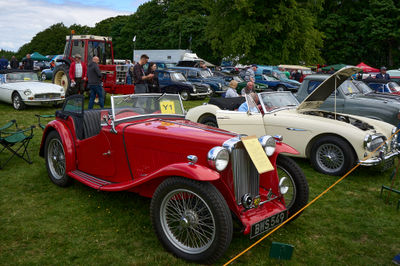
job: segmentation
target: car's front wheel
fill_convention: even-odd
[[[14,92],[12,96],[12,104],[14,108],[14,109],[18,110],[22,110],[26,108],[26,106],[18,92]]]
[[[285,86],[281,85],[277,86],[277,89],[275,90],[280,91],[286,91],[287,89]]]
[[[311,162],[314,168],[318,171],[325,174],[337,176],[340,176],[344,174],[354,165],[355,161],[355,157],[353,151],[347,142],[342,139],[335,136],[325,136],[316,140],[312,146],[310,156]]]
[[[216,261],[226,250],[231,242],[233,227],[231,214],[226,202],[222,195],[212,184],[178,177],[167,178],[162,184],[160,184],[153,196],[150,208],[152,223],[157,236],[165,248],[177,256],[186,260],[201,263],[205,263],[210,264]]]
[[[190,99],[190,95],[189,91],[185,90],[183,90],[179,93],[181,98],[183,101],[186,101]]]
[[[309,193],[309,188],[308,183],[304,174],[302,170],[294,160],[283,155],[279,155],[276,162],[277,168],[278,176],[281,182],[281,185],[287,188],[287,191],[284,195],[285,204],[289,212],[289,217],[294,214],[302,208],[308,203]],[[294,219],[298,217],[298,214]]]
[[[46,139],[45,146],[45,159],[47,171],[50,179],[53,183],[59,186],[64,187],[70,184],[71,178],[67,176],[66,171],[66,161],[64,149],[61,138],[57,131],[53,130],[48,135]]]
[[[215,116],[210,114],[204,116],[199,119],[199,123],[204,124],[208,126],[209,126],[213,127],[218,128],[218,124]]]

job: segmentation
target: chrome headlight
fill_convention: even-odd
[[[367,151],[372,152],[378,148],[385,140],[383,136],[377,135],[370,136],[372,135],[370,135],[366,135],[366,136],[364,139],[364,147]]]
[[[229,154],[228,150],[222,147],[217,146],[217,147],[212,148],[208,153],[208,162],[211,167],[218,171],[224,171],[227,166],[229,162]]]
[[[218,83],[218,87],[221,88],[222,88],[222,84],[220,83]]]
[[[267,156],[272,156],[275,151],[276,147],[276,143],[275,139],[272,136],[266,135],[259,138],[259,141],[261,145],[264,149],[266,153]]]
[[[31,95],[32,93],[30,89],[28,89],[24,91],[24,94],[27,96]]]
[[[194,85],[192,85],[194,93],[195,91],[196,93],[196,86]]]

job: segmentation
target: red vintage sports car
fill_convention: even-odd
[[[213,263],[225,252],[231,241],[233,229],[233,220],[238,221],[244,233],[254,237],[264,233],[277,226],[307,203],[308,199],[308,184],[302,171],[295,162],[280,153],[298,153],[295,149],[283,143],[279,137],[263,136],[256,145],[261,145],[275,169],[263,174],[258,173],[241,140],[241,135],[195,123],[184,119],[184,110],[179,95],[159,94],[140,94],[135,95],[111,96],[111,109],[84,110],[84,98],[79,95],[71,96],[65,101],[62,110],[56,112],[56,120],[50,122],[44,131],[39,154],[45,158],[48,174],[52,182],[61,187],[67,186],[73,178],[97,190],[110,191],[131,191],[152,199],[150,209],[153,226],[157,236],[167,250],[186,260],[203,263]]]

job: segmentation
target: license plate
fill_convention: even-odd
[[[384,161],[384,163],[382,171],[384,171],[393,167],[394,165],[394,158],[390,158],[389,160]]]
[[[287,210],[284,211],[279,213],[265,219],[257,223],[252,225],[251,229],[250,238],[253,238],[268,231],[272,229],[280,224],[288,218],[288,214]]]

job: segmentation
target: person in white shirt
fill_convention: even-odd
[[[239,97],[238,93],[236,91],[238,84],[238,82],[234,80],[231,80],[229,84],[229,87],[225,94],[225,98]]]

